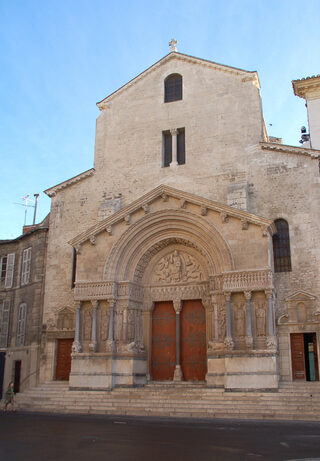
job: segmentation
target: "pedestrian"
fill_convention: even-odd
[[[11,404],[11,407],[12,411],[15,411],[14,404],[14,386],[13,382],[10,382],[8,386],[7,390],[5,394],[5,400],[4,411],[7,411],[7,408],[8,404]]]

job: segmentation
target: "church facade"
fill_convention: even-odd
[[[52,202],[48,240],[43,319],[43,339],[40,372],[40,381],[69,380],[70,389],[111,389],[118,386],[143,386],[152,381],[171,383],[185,381],[233,390],[277,389],[280,380],[319,380],[318,363],[320,329],[319,170],[320,143],[316,135],[319,125],[310,134],[313,145],[297,147],[283,145],[280,140],[269,139],[264,124],[257,73],[234,68],[179,53],[173,45],[170,53],[131,81],[97,104],[101,112],[97,120],[94,168],[47,190]],[[320,84],[313,79],[293,82],[296,95],[314,102],[319,98]]]

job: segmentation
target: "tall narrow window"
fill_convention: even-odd
[[[0,265],[1,279],[1,285],[5,287],[6,288],[11,288],[13,284],[14,269],[15,255],[14,253],[3,256],[1,259]]]
[[[162,132],[163,146],[163,156],[162,167],[168,167],[172,163],[180,165],[185,164],[185,128],[181,128]]]
[[[25,285],[29,283],[30,282],[31,262],[31,248],[28,248],[23,251],[22,267],[21,278],[21,285]]]
[[[71,288],[73,288],[75,287],[76,273],[77,257],[77,253],[75,249],[76,248],[73,248],[73,252],[72,267],[72,275]]]
[[[180,100],[182,100],[182,76],[179,74],[171,74],[165,79],[164,86],[165,86],[164,93],[164,102],[170,102]]]
[[[3,300],[0,304],[0,347],[7,347],[8,341],[9,322],[10,316],[10,299],[5,299],[7,300]]]
[[[165,131],[162,133],[163,139],[163,165],[164,167],[168,167],[172,161],[172,137],[170,131]]]
[[[19,305],[18,317],[17,336],[17,346],[23,346],[25,342],[26,319],[27,313],[27,303],[23,303]]]
[[[277,229],[277,233],[273,237],[273,242],[274,264],[275,272],[287,272],[291,271],[291,259],[290,246],[289,227],[287,221],[283,219],[276,219],[275,224]]]
[[[178,131],[177,140],[177,161],[179,165],[185,164],[185,130],[184,128],[180,128]]]

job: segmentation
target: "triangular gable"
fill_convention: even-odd
[[[97,102],[98,109],[102,110],[108,107],[108,103],[114,98],[138,82],[156,69],[173,59],[185,61],[195,64],[202,65],[220,71],[239,76],[245,81],[252,81],[260,89],[260,84],[257,72],[255,71],[249,71],[229,66],[224,65],[211,61],[176,52],[171,52],[151,66],[134,78],[99,102]]]
[[[166,185],[161,185],[156,188],[104,220],[91,227],[86,231],[78,235],[69,242],[73,247],[81,244],[88,240],[94,241],[96,235],[109,229],[113,225],[118,223],[123,220],[130,221],[130,216],[143,208],[146,212],[151,203],[160,197],[165,201],[170,197],[178,199],[181,203],[199,205],[202,216],[206,214],[208,210],[216,211],[226,220],[228,216],[241,220],[243,228],[247,228],[249,223],[257,225],[261,227],[264,233],[268,230],[273,234],[277,231],[272,220],[269,220],[235,208],[189,193],[176,189]]]
[[[57,192],[87,178],[88,177],[93,175],[96,169],[92,168],[90,169],[85,171],[69,179],[50,188],[44,191],[49,197],[51,197],[55,196]]]
[[[315,296],[305,291],[301,290],[294,293],[286,298],[285,299],[286,302],[305,301],[313,301],[317,299]]]

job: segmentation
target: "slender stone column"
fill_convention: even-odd
[[[72,346],[72,352],[74,353],[78,353],[82,352],[82,346],[80,340],[80,326],[81,306],[81,302],[77,302],[76,305],[76,322],[75,335],[75,339]]]
[[[247,347],[252,348],[253,343],[252,330],[251,309],[251,299],[252,295],[251,291],[245,291],[244,294],[246,301],[246,337],[245,339]]]
[[[268,329],[267,344],[267,348],[270,349],[276,349],[277,345],[277,342],[275,336],[274,326],[273,305],[273,291],[271,290],[266,290],[265,293],[266,296],[268,301]]]
[[[177,139],[178,131],[179,130],[175,129],[170,130],[170,131],[172,138],[172,160],[169,166],[178,165],[177,154]]]
[[[99,301],[95,300],[91,302],[93,307],[92,322],[91,342],[89,345],[89,350],[93,352],[96,352],[97,348],[97,314],[98,302]]]
[[[234,343],[232,338],[232,334],[231,313],[231,293],[229,292],[225,292],[224,294],[226,301],[226,337],[224,342],[225,344],[225,348],[228,350],[232,350],[234,347]]]
[[[180,314],[182,307],[182,305],[181,300],[175,300],[174,302],[173,300],[174,307],[176,314],[176,365],[174,373],[174,381],[182,381],[183,378],[182,373],[181,367],[180,352]]]
[[[218,310],[218,305],[216,302],[214,305],[213,315],[214,319],[214,340],[217,341],[219,340],[219,327],[218,323],[219,319]]]
[[[108,339],[106,343],[106,349],[108,352],[112,351],[110,352],[114,351],[115,347],[114,338],[114,311],[115,303],[113,302],[112,301],[109,307],[109,313],[110,317],[109,318],[109,322]]]

